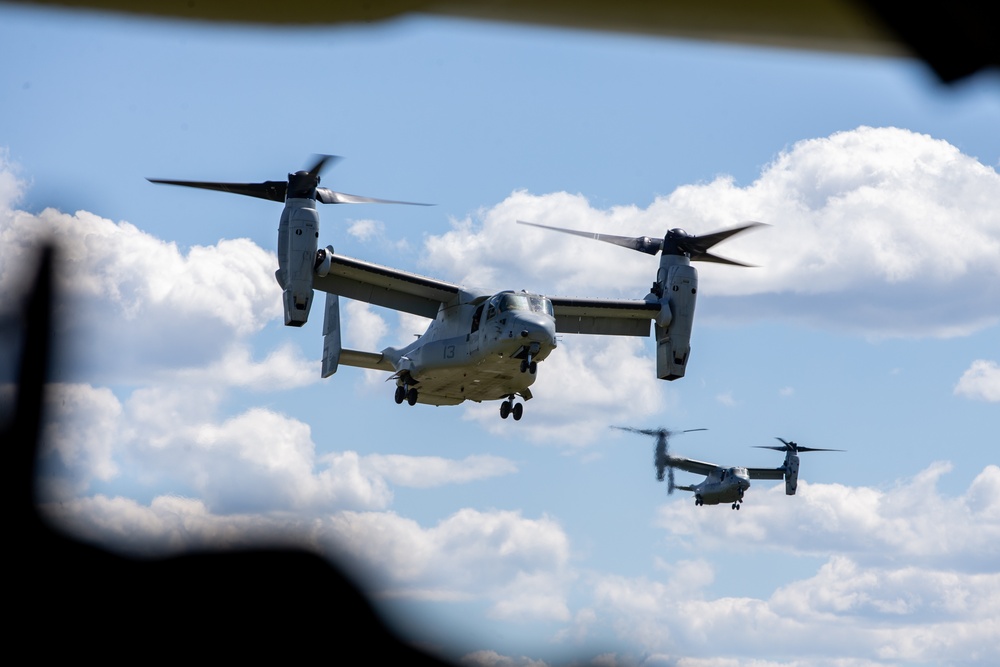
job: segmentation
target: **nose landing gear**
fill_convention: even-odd
[[[520,368],[521,373],[529,372],[533,375],[537,372],[537,362],[533,360],[533,356],[539,352],[540,348],[539,342],[533,342],[525,353],[525,358],[521,361]]]

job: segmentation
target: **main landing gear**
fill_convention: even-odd
[[[523,404],[514,402],[515,398],[515,395],[510,395],[507,399],[502,402],[500,406],[500,417],[506,420],[508,416],[513,415],[514,420],[516,421],[521,419],[523,412]],[[522,366],[525,364],[522,361]]]
[[[401,404],[405,400],[408,404],[412,406],[416,404],[418,397],[417,389],[406,384],[396,386],[394,399],[397,404]]]

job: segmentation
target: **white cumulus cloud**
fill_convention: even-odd
[[[990,402],[1000,402],[1000,367],[995,361],[979,359],[973,362],[971,366],[964,372],[954,389],[954,393],[968,398]]]
[[[938,492],[937,481],[952,469],[948,463],[934,463],[912,478],[903,479],[889,490],[833,484],[811,484],[800,477],[796,496],[786,496],[783,482],[754,481],[744,500],[745,510],[737,520],[728,520],[711,511],[692,511],[693,505],[685,497],[660,507],[658,524],[682,542],[694,541],[717,548],[737,539],[744,548],[770,549],[821,555],[833,552],[847,554],[861,562],[885,566],[902,557],[909,563],[977,573],[993,569],[1000,558],[1000,466],[988,466],[973,480],[965,496],[947,497]]]
[[[266,323],[280,316],[280,291],[273,277],[276,258],[247,239],[223,240],[213,246],[196,246],[184,253],[173,243],[161,240],[126,222],[115,222],[84,211],[68,214],[47,208],[36,215],[13,208],[23,184],[10,185],[12,167],[0,163],[0,176],[5,184],[0,201],[0,297],[10,303],[23,292],[24,272],[34,266],[39,247],[49,239],[57,240],[56,275],[61,307],[57,310],[58,338],[67,348],[71,366],[84,368],[93,377],[97,374],[120,381],[136,380],[155,370],[202,364],[220,354],[231,342],[259,331]]]
[[[389,455],[373,454],[363,458],[362,465],[395,485],[414,488],[428,488],[455,483],[467,483],[492,477],[510,474],[517,472],[517,466],[510,460],[490,455],[472,455],[462,460],[456,460],[439,457],[424,457],[401,455]]]

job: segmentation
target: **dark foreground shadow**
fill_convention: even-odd
[[[18,384],[8,424],[1,425],[0,440],[12,464],[7,469],[7,485],[14,530],[4,548],[10,580],[5,595],[10,602],[8,632],[15,649],[29,650],[36,656],[57,654],[135,662],[169,659],[253,658],[267,661],[401,664],[423,666],[452,664],[401,641],[379,616],[355,584],[331,563],[309,552],[281,549],[187,555],[152,561],[130,559],[79,542],[50,527],[36,509],[34,487],[45,391],[53,356],[52,322],[54,248],[43,249],[35,278],[24,302]]]

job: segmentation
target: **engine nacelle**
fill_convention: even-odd
[[[279,268],[275,276],[283,289],[283,302],[286,326],[302,326],[307,322],[313,299],[313,279],[318,241],[319,217],[315,207],[315,200],[307,199],[288,199],[279,226],[278,250]]]
[[[795,495],[797,486],[797,481],[799,469],[799,457],[795,454],[789,452],[786,456],[784,467],[785,469],[785,477],[786,495]]]
[[[674,380],[684,376],[690,350],[690,339],[692,330],[697,291],[697,271],[688,264],[675,264],[668,266],[661,266],[658,287],[662,291],[660,301],[662,305],[660,316],[668,315],[667,326],[661,326],[659,317],[655,327],[657,343],[657,377],[666,380]]]
[[[334,250],[332,246],[328,246],[324,249],[318,250],[314,264],[314,271],[316,276],[321,277],[325,277],[328,275],[332,262],[332,257],[334,253]]]

